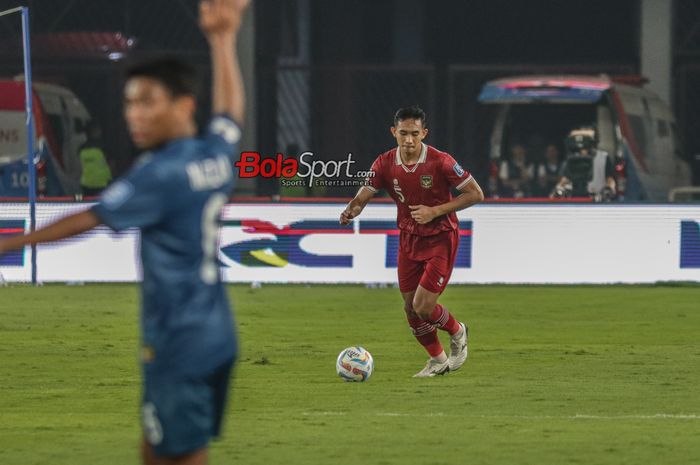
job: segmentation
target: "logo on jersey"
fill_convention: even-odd
[[[141,353],[142,357],[142,361],[145,363],[152,363],[155,358],[155,351],[152,346],[143,345]]]
[[[681,221],[681,233],[680,256],[680,268],[700,268],[700,223],[695,221]]]
[[[421,187],[428,189],[432,187],[433,185],[433,179],[431,175],[421,175],[420,179]]]
[[[211,132],[220,136],[229,144],[235,144],[241,139],[241,132],[238,126],[232,121],[223,117],[217,117],[211,122],[210,129]]]
[[[124,180],[122,180],[114,183],[103,192],[102,197],[102,204],[109,209],[115,209],[119,207],[130,198],[134,192],[134,188],[132,184]]]
[[[460,163],[455,163],[455,166],[454,164],[453,169],[458,176],[460,177],[464,176],[465,172],[463,168],[458,164]]]

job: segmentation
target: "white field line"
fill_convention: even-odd
[[[586,414],[564,415],[480,415],[446,414],[439,412],[434,413],[420,414],[389,412],[376,412],[367,414],[364,416],[395,417],[417,417],[421,418],[434,417],[453,417],[470,418],[493,419],[511,419],[515,420],[522,419],[526,420],[541,419],[589,420],[662,420],[666,419],[675,420],[700,420],[700,414],[670,414],[666,413],[648,414],[610,415],[594,415]],[[344,416],[348,414],[347,412],[335,411],[319,411],[317,412],[303,412],[302,416]]]

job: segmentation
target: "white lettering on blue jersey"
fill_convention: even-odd
[[[233,176],[230,159],[224,155],[220,155],[215,158],[210,158],[199,161],[189,162],[186,166],[186,170],[190,185],[193,191],[201,191],[217,189],[231,181]]]

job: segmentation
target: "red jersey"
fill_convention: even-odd
[[[461,189],[473,179],[470,173],[462,168],[451,155],[422,143],[422,151],[416,165],[404,165],[399,154],[399,149],[395,148],[382,154],[376,159],[371,168],[375,176],[368,179],[367,188],[375,192],[384,188],[397,204],[397,224],[400,231],[420,236],[431,236],[447,230],[458,230],[458,220],[455,212],[437,217],[427,224],[418,224],[412,217],[409,205],[417,205],[434,206],[446,203],[453,199],[451,188]]]

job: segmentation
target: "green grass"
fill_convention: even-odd
[[[698,464],[700,455],[700,287],[562,287],[452,286],[440,301],[470,324],[470,359],[461,371],[426,381],[411,378],[427,358],[408,331],[397,289],[366,289],[360,286],[265,286],[257,290],[232,285],[243,347],[223,439],[212,446],[212,464],[565,464]],[[0,465],[117,465],[137,463],[140,376],[137,364],[138,287],[126,285],[53,286],[34,289],[22,286],[0,289]],[[367,383],[343,383],[334,373],[335,358],[342,347],[363,344],[375,357],[376,371]]]

